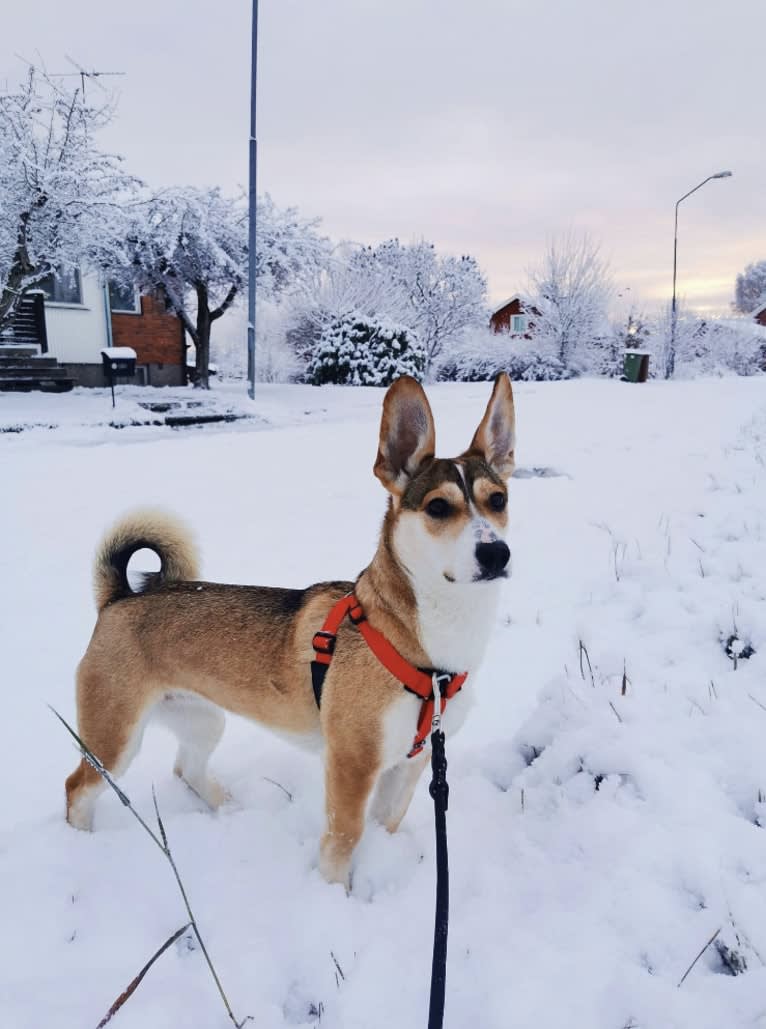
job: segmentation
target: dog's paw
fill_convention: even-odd
[[[230,796],[220,783],[214,778],[207,776],[203,779],[186,775],[180,767],[176,766],[173,773],[182,780],[192,792],[200,798],[211,810],[216,811],[229,800]]]
[[[328,833],[323,838],[320,845],[319,864],[319,871],[328,884],[342,884],[348,895],[351,889],[351,859],[338,853],[337,841]]]
[[[68,807],[66,818],[67,822],[75,829],[88,832],[92,831],[93,827],[93,804],[84,797],[71,803]]]

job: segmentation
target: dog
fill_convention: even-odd
[[[509,573],[507,482],[514,468],[515,418],[511,381],[504,372],[497,376],[487,408],[467,450],[455,459],[436,459],[434,418],[419,382],[406,376],[395,381],[384,396],[375,474],[388,492],[388,504],[375,556],[355,581],[321,582],[302,590],[201,582],[195,548],[182,524],[167,515],[149,510],[128,515],[107,534],[97,551],[94,573],[98,620],[76,677],[79,732],[84,742],[114,776],[123,774],[138,751],[145,726],[151,718],[165,724],[179,739],[174,772],[214,810],[226,797],[207,769],[208,760],[224,729],[224,709],[254,720],[290,738],[324,750],[326,825],[320,844],[319,869],[326,879],[349,887],[353,853],[362,833],[369,799],[371,816],[393,833],[403,818],[428,757],[429,701],[424,693],[402,687],[409,674],[424,676],[429,691],[434,670],[441,670],[443,681],[468,682],[444,707],[444,729],[449,736],[461,726],[469,706],[470,678],[481,662],[492,627],[500,586]],[[95,801],[106,784],[85,758],[66,781],[67,820],[78,829],[92,829]],[[126,571],[132,554],[146,547],[159,554],[161,568],[132,590]],[[351,616],[327,632],[328,615],[345,604]],[[367,637],[386,649],[387,664]],[[423,719],[427,724],[413,745],[413,736]]]

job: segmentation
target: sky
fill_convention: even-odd
[[[747,263],[766,258],[766,144],[763,111],[763,42],[766,37],[766,4],[761,0],[327,0],[260,0],[258,87],[259,191],[269,191],[277,203],[322,219],[322,230],[332,238],[371,243],[392,237],[432,240],[444,252],[475,255],[487,275],[491,302],[498,303],[521,289],[552,238],[587,231],[610,262],[621,304],[649,310],[670,299],[672,283],[674,201],[712,173],[731,169],[733,177],[710,182],[680,206],[677,291],[691,307],[712,313],[729,309],[736,275]],[[249,0],[161,0],[111,4],[89,0],[39,0],[4,11],[0,53],[0,87],[24,75],[23,58],[44,62],[50,72],[73,70],[68,57],[89,69],[125,73],[103,81],[119,92],[118,116],[102,137],[105,146],[124,155],[129,169],[152,185],[219,185],[229,193],[247,185],[251,5]]]

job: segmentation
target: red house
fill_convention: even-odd
[[[766,327],[766,299],[763,299],[760,305],[752,312],[751,316],[761,325]]]
[[[520,295],[514,295],[496,308],[490,316],[490,327],[494,333],[504,333],[529,339],[529,331],[533,326]]]

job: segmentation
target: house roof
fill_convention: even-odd
[[[509,298],[504,301],[491,311],[491,315],[493,316],[511,304],[516,301],[522,301],[522,297],[518,294],[514,294]]]
[[[750,317],[756,318],[762,313],[766,310],[766,295],[763,295],[755,309],[750,312]]]

